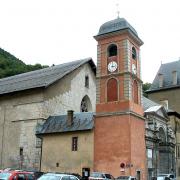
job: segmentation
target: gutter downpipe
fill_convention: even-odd
[[[3,159],[4,144],[4,133],[5,129],[4,131],[5,125],[5,120],[6,114],[6,110],[5,105],[3,109],[4,109],[3,123],[2,128],[3,128],[2,135],[2,139],[1,144],[2,142],[1,151],[1,170],[3,167],[3,162],[2,157]]]

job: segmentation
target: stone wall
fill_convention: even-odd
[[[43,95],[40,90],[32,90],[30,91],[26,91],[22,93],[18,93],[11,95],[1,96],[0,101],[0,109],[1,111],[0,122],[3,126],[0,126],[1,136],[0,135],[1,141],[1,147],[0,151],[1,155],[0,160],[0,164],[1,168],[11,167],[18,168],[22,168],[37,167],[35,156],[34,140],[35,138],[35,128],[37,121],[43,119],[43,114],[42,105]],[[20,147],[22,155],[20,157]]]

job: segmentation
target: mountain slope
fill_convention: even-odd
[[[44,68],[49,66],[43,66],[40,64],[31,65],[27,65],[22,61],[17,58],[8,52],[0,48],[0,78],[2,78],[15,75],[35,70]]]

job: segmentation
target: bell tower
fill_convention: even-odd
[[[94,170],[96,171],[111,172],[114,176],[127,175],[136,176],[141,179],[146,179],[145,165],[146,161],[145,134],[145,129],[142,104],[142,84],[141,75],[140,52],[140,47],[143,43],[136,31],[124,18],[117,18],[117,19],[104,23],[100,28],[99,33],[94,38],[98,41],[97,54],[97,82],[96,86],[97,90],[96,96],[96,117],[95,121],[94,148]]]

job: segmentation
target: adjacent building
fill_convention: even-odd
[[[168,113],[165,108],[161,105],[154,102],[144,97],[143,98],[143,105],[144,109],[145,125],[146,133],[145,137],[146,141],[147,163],[148,178],[149,180],[153,177],[155,177],[159,174],[164,174],[171,173],[175,174],[176,167],[175,162],[175,135],[169,119]]]
[[[174,61],[169,63],[161,64],[161,65],[156,75],[150,88],[146,93],[148,94],[148,98],[149,98],[158,103],[163,105],[168,111],[168,114],[170,118],[170,122],[174,132],[175,133],[176,145],[175,163],[176,167],[176,175],[180,180],[180,113],[180,64],[180,60],[176,61]]]
[[[157,73],[149,90],[145,92],[148,94],[148,98],[152,99],[152,100],[161,104],[165,106],[165,108],[175,110],[173,111],[180,112],[180,68],[180,60],[176,61],[174,61],[169,63],[161,64],[161,65]]]

